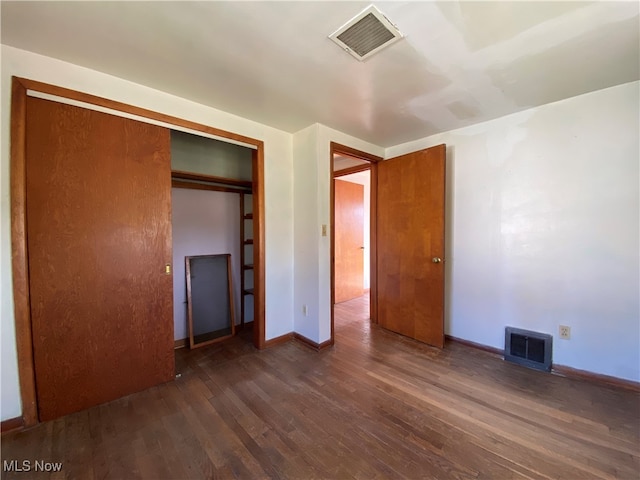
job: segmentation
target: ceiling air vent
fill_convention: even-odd
[[[328,37],[361,62],[362,61],[399,40],[403,37],[400,31],[375,6],[371,5]]]

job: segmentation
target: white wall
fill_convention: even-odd
[[[553,363],[636,381],[640,380],[639,245],[639,82],[635,82],[558,102],[481,124],[388,148],[386,158],[442,143],[447,143],[449,203],[448,208],[446,334],[503,349],[505,326],[510,325],[554,335]],[[558,339],[558,325],[569,325],[571,329],[571,340]]]
[[[174,319],[174,340],[184,339],[188,337],[187,318],[185,263],[185,256],[220,254],[231,254],[235,323],[240,324],[240,214],[238,194],[222,192],[172,188],[172,231],[173,253]]]
[[[0,185],[0,328],[1,366],[0,420],[20,416],[21,411],[16,354],[11,271],[9,172],[10,95],[12,74],[81,91],[208,125],[265,141],[265,185],[266,221],[265,233],[266,253],[266,339],[272,338],[293,331],[292,305],[293,301],[293,193],[292,135],[249,120],[105,74],[57,60],[3,45],[1,50]]]
[[[294,234],[295,238],[294,265],[295,288],[294,297],[294,331],[303,335],[315,342],[320,343],[330,339],[331,333],[330,233],[330,196],[331,168],[330,143],[335,142],[381,157],[384,152],[382,148],[342,133],[320,124],[315,124],[293,135],[294,175]],[[327,237],[321,237],[321,225],[327,225]],[[307,317],[303,313],[303,305],[307,305]]]
[[[370,289],[370,213],[371,193],[370,176],[371,178],[370,170],[342,176],[337,179],[363,185],[364,194],[363,211],[364,216],[363,229],[364,262],[363,269],[363,274],[364,278],[363,285],[364,289]]]
[[[319,336],[319,268],[318,253],[321,241],[326,239],[321,237],[321,223],[329,224],[328,220],[321,219],[318,214],[318,134],[319,126],[315,124],[293,135],[294,213],[294,300],[293,304],[294,318],[294,331],[317,343]],[[302,311],[306,308],[306,314]]]

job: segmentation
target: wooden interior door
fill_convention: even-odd
[[[172,299],[172,276],[165,273],[165,265],[171,263],[170,138],[167,129],[107,114],[45,100],[29,97],[27,101],[26,154],[27,234],[33,347],[39,419],[45,421],[138,391],[174,378]]]
[[[378,163],[377,188],[378,199],[377,236],[378,322],[382,327],[440,348],[444,347],[444,231],[445,165],[446,149],[444,144],[435,147],[401,156]]]
[[[364,185],[336,179],[334,185],[334,215],[335,263],[334,302],[338,303],[362,296],[364,291]]]

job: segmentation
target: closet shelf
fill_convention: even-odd
[[[245,264],[243,267],[244,270],[250,270],[254,268],[254,265],[252,264]]]
[[[242,292],[246,295],[253,295],[254,293],[254,289],[252,288],[248,288],[250,289],[246,289]]]
[[[245,239],[244,241],[244,245],[253,245],[253,239]]]
[[[229,178],[195,173],[183,171],[173,170],[172,169],[171,174],[172,179],[177,179],[215,183],[247,188],[252,188],[252,182]]]
[[[246,214],[245,214],[243,218],[246,220],[253,219],[253,215],[252,213],[248,213]]]

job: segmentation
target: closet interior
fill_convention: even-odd
[[[195,347],[193,337],[208,338],[204,345],[227,338],[253,321],[254,311],[253,290],[254,282],[253,271],[255,247],[253,240],[253,148],[179,131],[171,130],[171,187],[174,301],[174,338],[176,347],[188,346]],[[205,335],[194,326],[190,341],[188,297],[186,274],[186,259],[196,257],[230,255],[230,305],[235,328],[221,328]],[[212,297],[221,298],[218,291],[212,291]],[[191,287],[196,279],[191,278]]]

